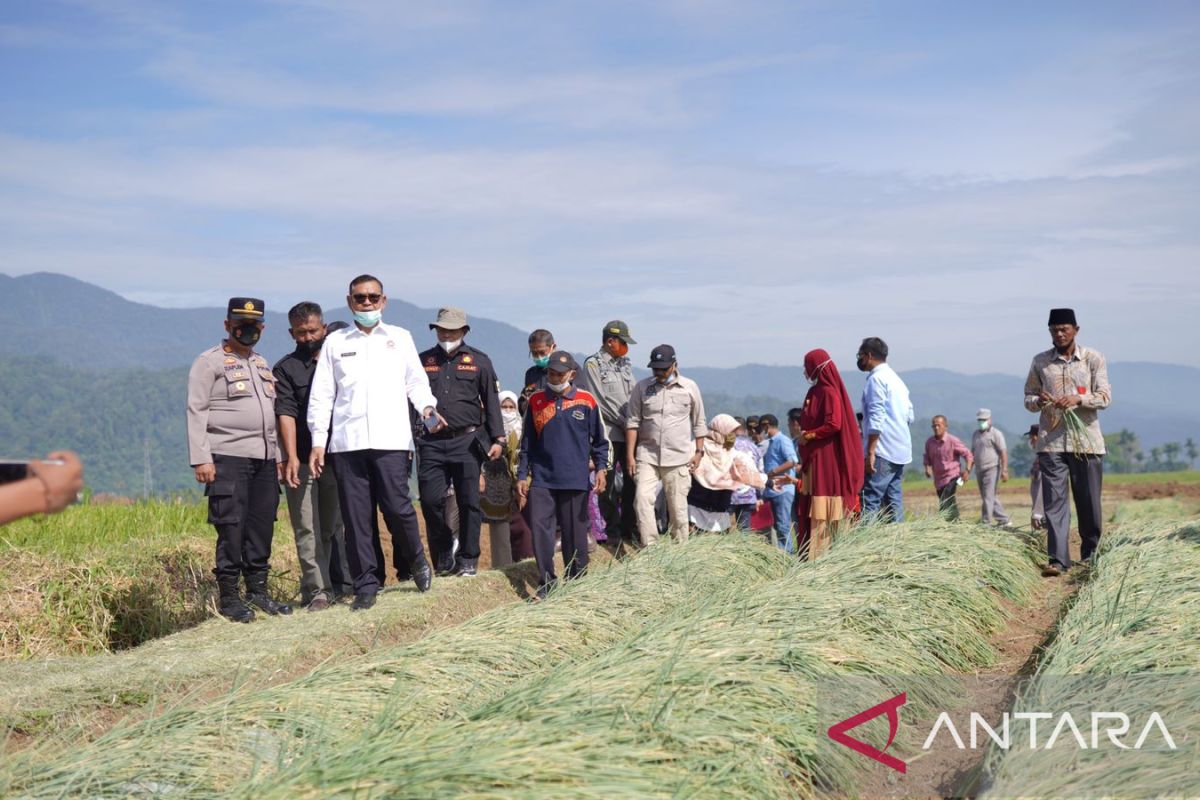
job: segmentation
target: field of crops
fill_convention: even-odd
[[[1094,747],[1069,751],[1025,748],[990,754],[988,797],[1033,796],[1200,796],[1200,774],[1197,770],[1195,735],[1200,728],[1200,521],[1179,522],[1187,513],[1177,501],[1157,501],[1121,509],[1117,517],[1118,528],[1098,557],[1093,573],[1060,623],[1058,632],[1033,680],[1016,706],[1023,711],[1050,708],[1072,712],[1074,719],[1086,720],[1091,712],[1119,710],[1132,718],[1131,747],[1153,712],[1161,715],[1167,728],[1192,739],[1181,751],[1162,747],[1162,736],[1146,737],[1153,747],[1117,760],[1109,750]],[[1091,746],[1091,731],[1084,729],[1082,740]]]
[[[856,766],[854,754],[827,747],[814,694],[822,679],[847,674],[878,677],[863,686],[863,699],[887,684],[888,676],[986,668],[995,654],[987,636],[1004,622],[1002,598],[1020,601],[1037,579],[1029,544],[1017,536],[985,532],[964,539],[953,525],[928,522],[887,528],[863,527],[816,565],[797,564],[757,541],[742,537],[704,537],[685,547],[662,547],[567,588],[543,605],[501,609],[401,648],[326,667],[297,682],[173,712],[58,754],[34,749],[6,762],[4,791],[27,796],[121,796],[140,786],[171,787],[171,796],[206,796],[252,784],[254,794],[329,796],[375,791],[389,796],[506,795],[516,790],[533,796],[666,796],[699,792],[712,796],[809,796],[819,787],[851,789]]]
[[[683,547],[669,543],[615,563],[601,558],[590,576],[565,586],[539,606],[517,602],[528,586],[527,565],[482,575],[476,582],[437,581],[430,596],[404,589],[382,595],[377,617],[335,611],[234,627],[215,619],[125,652],[0,662],[0,716],[18,729],[0,761],[0,795],[25,797],[452,797],[809,797],[823,795],[946,795],[979,786],[991,796],[1091,796],[1093,787],[1131,779],[1159,794],[1180,794],[1196,751],[1175,762],[1115,763],[1095,753],[988,752],[983,771],[919,789],[825,735],[829,724],[906,690],[905,719],[922,719],[964,700],[942,677],[1037,670],[1017,706],[1081,704],[1080,683],[1060,680],[1062,675],[1105,676],[1151,673],[1178,679],[1154,693],[1176,719],[1200,703],[1200,695],[1186,677],[1200,668],[1200,560],[1193,500],[1122,504],[1092,572],[1049,584],[1036,572],[1041,556],[1032,537],[922,518],[897,526],[859,526],[815,564],[799,563],[747,535],[698,537]],[[1047,631],[1018,624],[1028,608],[1048,603],[1051,614],[1077,584],[1040,661],[1035,652]],[[177,526],[141,521],[159,545],[190,548],[196,521],[182,517]],[[76,545],[58,564],[124,550],[115,532]],[[932,759],[903,735],[888,750],[913,764],[910,782]],[[888,740],[887,720],[877,719],[854,734],[882,749]],[[160,569],[148,560],[126,574]],[[28,559],[36,547],[8,548]],[[1013,637],[1033,638],[1011,653]]]

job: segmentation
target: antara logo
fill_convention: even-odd
[[[899,726],[898,708],[906,703],[907,699],[906,691],[898,695],[836,724],[829,728],[828,735],[832,740],[901,773],[906,773],[906,763],[884,752],[893,742],[898,732]],[[889,725],[889,738],[882,751],[846,734],[846,732],[882,715],[887,714]]]
[[[1087,713],[1082,731],[1071,713],[1029,712],[1004,713],[994,729],[980,713],[972,712],[969,716],[969,746],[964,740],[947,712],[940,712],[923,744],[922,750],[928,751],[943,733],[952,741],[957,749],[977,749],[991,744],[1003,750],[1019,747],[1022,737],[1014,736],[1014,728],[1024,723],[1028,726],[1028,749],[1050,749],[1060,742],[1073,742],[1081,750],[1098,750],[1108,745],[1121,750],[1141,750],[1154,732],[1168,750],[1176,750],[1177,746],[1161,714],[1153,711],[1140,728],[1134,728],[1130,716],[1121,712],[1107,711]],[[899,708],[907,703],[906,691],[828,728],[828,736],[834,741],[901,773],[906,773],[906,762],[884,752],[893,744],[899,729]],[[889,737],[882,751],[846,733],[851,730],[886,713],[889,725]],[[1050,730],[1049,736],[1039,742],[1038,721],[1044,722]],[[1129,745],[1125,737],[1132,738],[1133,729],[1141,731]]]

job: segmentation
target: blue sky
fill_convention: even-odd
[[[389,294],[426,306],[452,304],[526,328],[549,327],[571,349],[590,351],[604,320],[624,317],[641,343],[673,342],[684,364],[797,363],[812,346],[849,356],[866,334],[887,338],[897,367],[937,366],[966,371],[1024,373],[1031,353],[1046,346],[1045,310],[1063,304],[1078,308],[1084,340],[1116,359],[1200,364],[1195,333],[1176,334],[1200,304],[1200,49],[1200,5],[1193,3],[944,3],[667,0],[660,2],[413,2],[373,0],[147,2],[143,0],[8,0],[0,9],[0,272],[61,271],[142,301],[175,306],[218,305],[230,294],[260,294],[279,310],[298,300],[340,298],[349,276],[368,271],[384,278]]]

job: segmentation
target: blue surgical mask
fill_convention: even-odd
[[[987,431],[990,426],[990,422],[986,420],[982,420],[978,422],[979,430],[983,431]]]
[[[354,311],[353,316],[356,322],[364,327],[371,328],[379,324],[382,314],[382,310],[372,310],[370,311]]]
[[[535,366],[541,368],[545,368],[549,365],[550,356],[548,355],[538,357],[531,357]]]

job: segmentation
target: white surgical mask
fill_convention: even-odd
[[[439,344],[446,353],[448,354],[452,353],[459,348],[463,341],[460,337],[460,339],[449,341],[439,341]]]
[[[514,410],[502,409],[502,417],[505,428],[507,429],[514,426],[522,420],[521,416],[519,412]]]
[[[832,361],[828,360],[818,365],[815,369],[812,377],[805,375],[806,380],[810,385],[814,385],[817,383],[821,370]]]
[[[569,388],[570,384],[569,381],[558,384],[547,382],[547,387],[553,392],[557,394],[562,394]]]
[[[368,328],[372,328],[381,322],[382,310],[372,310],[370,311],[354,311],[353,316],[356,322],[361,325]]]

